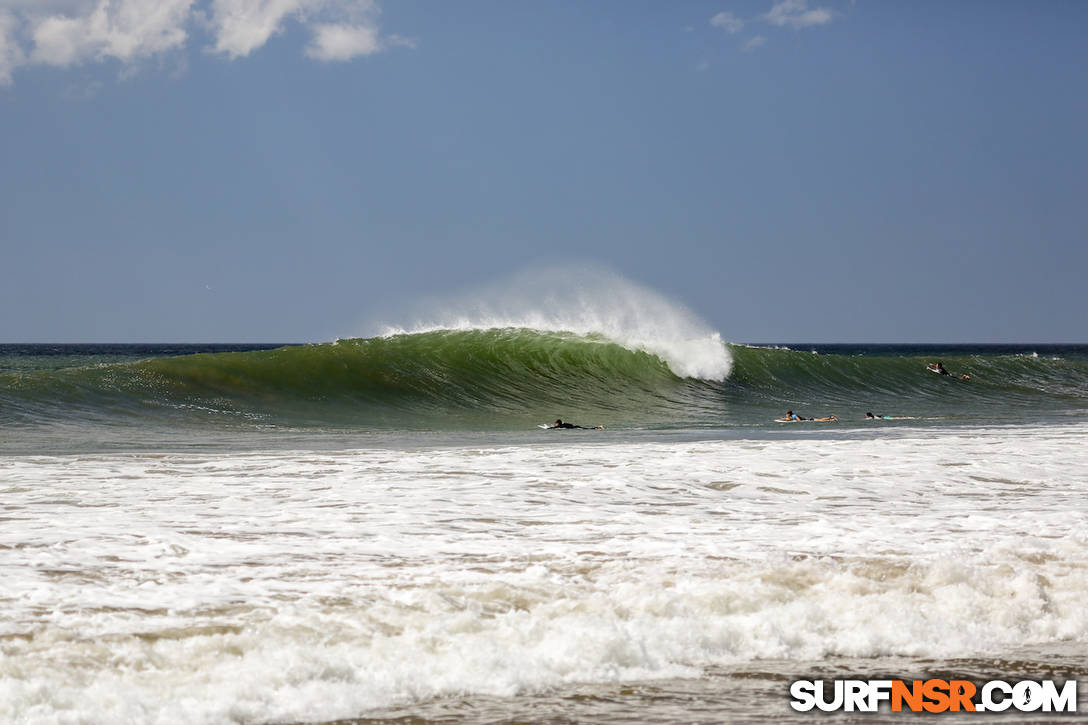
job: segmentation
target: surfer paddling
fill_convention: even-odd
[[[799,422],[803,421],[820,422],[833,422],[838,420],[836,416],[832,415],[819,418],[808,418],[798,415],[791,410],[789,410],[784,417],[775,420],[778,422]]]
[[[964,381],[972,379],[966,374],[958,375],[954,375],[946,369],[945,369],[941,361],[927,364],[927,370],[940,375],[957,378]]]
[[[573,424],[568,422],[564,423],[561,419],[557,419],[554,425],[548,427],[548,429],[572,429],[595,430],[603,430],[603,425],[593,426],[595,427],[589,427]]]

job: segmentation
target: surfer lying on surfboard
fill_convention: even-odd
[[[784,417],[775,420],[778,422],[798,422],[802,421],[823,422],[831,422],[839,420],[833,415],[820,418],[807,418],[797,415],[791,410],[789,410]]]
[[[948,371],[944,367],[942,363],[938,361],[939,362],[926,364],[929,371],[943,376],[956,377],[961,380],[970,380],[970,375],[965,374],[957,376]]]
[[[568,423],[564,423],[561,419],[557,419],[553,426],[548,427],[548,429],[566,429],[603,430],[603,426],[599,425],[594,427],[589,427]]]

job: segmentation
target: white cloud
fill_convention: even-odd
[[[322,0],[213,0],[211,6],[210,24],[215,35],[215,44],[211,49],[215,52],[224,54],[233,59],[246,56],[266,43],[272,35],[282,33],[284,19],[293,15],[301,16],[308,10],[315,9],[322,4]]]
[[[122,75],[132,72],[139,62],[156,57],[178,60],[174,67],[185,68],[185,58],[178,52],[191,45],[193,33],[208,35],[206,50],[233,59],[248,56],[266,44],[273,36],[283,33],[290,21],[309,29],[313,38],[304,51],[308,57],[323,61],[346,61],[397,46],[415,47],[415,41],[394,35],[382,36],[378,23],[379,9],[375,0],[0,0],[0,85],[11,85],[14,69],[28,65],[67,67],[114,58],[124,64]]]
[[[24,62],[24,54],[15,37],[18,21],[12,13],[0,11],[0,85],[10,85],[12,81],[12,71]]]
[[[731,33],[738,33],[743,27],[745,21],[735,16],[732,12],[724,11],[717,14],[710,19],[710,24],[715,27],[720,27]]]
[[[365,25],[333,24],[319,24],[314,26],[314,38],[305,51],[306,55],[317,60],[326,61],[346,61],[359,56],[375,54],[382,49],[377,27]]]
[[[766,21],[776,26],[789,26],[796,29],[825,24],[832,20],[832,12],[824,8],[816,8],[809,11],[807,0],[781,0],[774,4],[770,11],[763,16]]]
[[[50,15],[37,21],[31,31],[34,48],[30,58],[31,62],[57,66],[67,66],[88,61],[114,58],[127,63],[182,47],[187,39],[185,27],[194,0],[161,0],[154,2],[142,0],[101,0],[87,14],[74,16]]]
[[[719,12],[710,19],[710,24],[723,29],[732,34],[739,33],[749,23],[756,21],[763,21],[773,26],[799,29],[829,23],[833,18],[832,11],[820,7],[809,9],[807,0],[774,0],[771,8],[768,12],[747,21],[728,11]],[[768,38],[760,33],[749,38],[739,46],[742,51],[749,52],[766,45]]]
[[[756,35],[745,42],[741,48],[745,51],[751,51],[766,44],[767,38],[762,35]]]

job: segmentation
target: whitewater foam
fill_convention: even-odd
[[[379,328],[382,336],[454,330],[526,329],[543,332],[570,333],[592,339],[597,336],[634,351],[643,351],[659,357],[677,376],[718,381],[726,379],[732,368],[732,358],[720,335],[688,309],[658,293],[607,271],[576,269],[545,269],[519,274],[512,280],[454,300],[432,303],[433,310],[420,314],[416,322],[408,326],[386,325]]]
[[[0,529],[0,644],[0,720],[13,722],[212,723],[317,721],[357,717],[374,708],[475,693],[500,696],[536,692],[570,683],[697,677],[708,666],[764,659],[807,661],[829,657],[950,657],[1006,651],[1027,644],[1088,640],[1088,552],[1083,425],[942,432],[910,431],[858,440],[800,439],[605,444],[571,436],[545,445],[438,449],[4,457],[0,461],[0,490],[12,525]]]

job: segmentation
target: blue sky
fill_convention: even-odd
[[[0,341],[317,341],[360,334],[421,296],[439,299],[509,278],[537,265],[601,265],[686,305],[731,341],[1088,342],[1088,92],[1088,3],[1066,2],[584,2],[278,0],[0,0]]]

